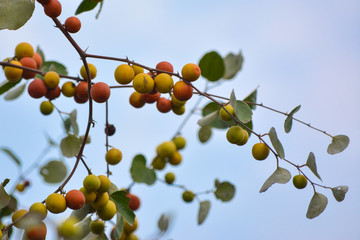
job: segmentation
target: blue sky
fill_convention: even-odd
[[[95,12],[81,14],[82,30],[73,36],[83,49],[88,48],[89,53],[120,57],[126,57],[152,67],[163,60],[172,62],[176,70],[180,71],[182,66],[189,62],[197,63],[204,53],[216,49],[223,57],[229,52],[242,51],[245,58],[243,69],[233,80],[224,83],[210,92],[227,97],[233,88],[238,98],[242,98],[258,87],[258,101],[276,109],[288,112],[301,103],[301,109],[295,116],[334,135],[343,134],[350,136],[350,145],[345,152],[332,156],[325,153],[331,138],[294,122],[292,133],[286,134],[283,130],[284,117],[265,109],[257,108],[253,116],[255,132],[266,133],[271,127],[275,127],[282,142],[288,159],[299,164],[304,164],[309,152],[314,152],[323,184],[328,186],[349,185],[349,191],[343,203],[336,202],[330,191],[319,189],[329,200],[327,208],[318,218],[310,220],[305,217],[307,207],[313,193],[310,187],[300,191],[294,188],[291,183],[271,187],[267,192],[260,194],[258,190],[276,168],[276,161],[272,156],[262,163],[251,158],[251,145],[258,141],[250,137],[248,145],[239,148],[227,143],[224,131],[216,131],[210,142],[204,145],[196,139],[198,115],[193,116],[182,133],[189,143],[183,153],[183,164],[158,173],[161,178],[168,170],[175,172],[178,184],[183,184],[197,192],[211,189],[215,178],[232,182],[237,188],[235,198],[230,203],[222,203],[209,195],[201,195],[202,200],[211,200],[212,206],[208,218],[201,227],[196,225],[198,206],[195,202],[188,204],[182,203],[180,190],[158,183],[153,186],[135,185],[132,191],[142,199],[142,205],[137,213],[139,220],[138,235],[143,239],[148,239],[156,229],[156,222],[162,213],[168,212],[174,215],[173,225],[165,239],[327,239],[359,239],[360,210],[359,203],[360,197],[358,152],[360,131],[359,125],[360,115],[357,104],[360,100],[359,93],[360,61],[359,2],[354,0],[338,1],[214,1],[106,1],[99,19],[95,20]],[[110,103],[110,121],[117,126],[117,134],[110,138],[110,144],[121,149],[124,155],[123,161],[113,169],[111,180],[121,187],[126,187],[130,182],[129,168],[132,157],[142,152],[150,162],[158,144],[172,137],[181,122],[183,117],[158,113],[152,104],[141,109],[134,109],[127,103],[131,90],[113,90]],[[46,144],[44,132],[59,140],[64,136],[58,114],[44,117],[38,111],[40,101],[25,95],[18,100],[7,102],[0,98],[2,113],[0,128],[0,146],[11,147],[28,167]],[[16,44],[25,41],[41,46],[48,60],[58,60],[66,65],[71,75],[78,75],[81,64],[78,56],[58,30],[54,28],[51,20],[43,14],[41,6],[37,5],[32,19],[18,31],[0,31],[0,51],[2,59],[12,55]],[[103,133],[104,115],[104,105],[94,104],[94,117],[98,124],[91,131],[92,143],[84,150],[88,163],[96,174],[104,174],[105,137]],[[33,182],[29,191],[19,196],[25,208],[35,201],[43,200],[56,186],[43,185],[36,171],[30,176]],[[115,85],[113,71],[119,63],[89,59],[98,67],[98,75],[95,80]],[[71,100],[63,98],[55,101],[58,108],[68,112],[78,108],[80,131],[84,132],[87,119],[87,106],[74,105]],[[0,172],[0,179],[12,178],[17,169],[4,155],[0,155],[6,169]],[[74,13],[79,1],[69,3],[62,0],[63,12],[59,18],[62,22]],[[80,187],[86,172],[80,165],[79,170],[69,184],[67,190]],[[294,175],[297,170],[282,161],[281,166],[286,168]],[[52,151],[45,159],[59,158],[57,152]],[[187,114],[196,101],[194,97],[187,105]],[[66,216],[68,212],[60,217],[52,215],[51,219],[55,222]],[[204,78],[194,84],[200,88],[204,86]],[[73,164],[73,159],[65,159],[69,169]]]

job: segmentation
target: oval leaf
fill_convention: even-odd
[[[230,104],[232,105],[233,109],[236,109],[237,105],[237,103],[235,93],[233,88],[230,96]]]
[[[146,160],[144,156],[139,154],[134,157],[132,163],[130,170],[131,175],[134,181],[140,183],[146,183],[147,185],[151,185],[155,183],[156,179],[156,174],[154,170],[146,167]]]
[[[41,68],[42,71],[46,72],[50,71],[54,71],[58,73],[59,74],[63,75],[67,75],[68,73],[66,67],[62,64],[58,62],[54,61],[48,61],[44,62]]]
[[[238,100],[236,105],[235,114],[236,116],[241,122],[246,123],[250,122],[252,118],[252,113],[253,115],[251,108],[250,109],[249,105],[242,101]]]
[[[198,215],[198,225],[200,225],[204,222],[208,215],[210,208],[211,204],[210,201],[204,201],[200,202],[200,203]]]
[[[116,218],[116,223],[115,227],[114,234],[115,239],[120,239],[122,235],[124,227],[124,220],[120,213],[118,212],[117,211]]]
[[[218,112],[220,108],[219,105],[213,102],[209,102],[202,110],[202,116],[206,116],[211,113],[214,112]],[[218,114],[216,118],[210,125],[212,127],[220,129],[226,129],[229,127],[228,123],[220,119],[219,114]]]
[[[21,95],[24,91],[26,87],[26,84],[25,83],[21,85],[8,91],[5,96],[4,99],[7,100],[14,100],[20,96],[21,96]]]
[[[134,213],[129,207],[129,199],[126,195],[127,192],[125,191],[117,191],[110,195],[110,197],[114,202],[117,208],[117,210],[119,213],[125,220],[127,222],[131,225],[135,224],[134,223],[135,214]]]
[[[327,197],[322,194],[315,192],[310,202],[306,215],[307,218],[312,219],[320,215],[325,209],[327,205],[328,201]]]
[[[6,154],[20,167],[21,165],[21,161],[19,159],[10,149],[6,148],[0,148],[0,151],[4,152]]]
[[[210,138],[212,134],[212,130],[211,127],[207,126],[204,126],[200,128],[198,132],[198,138],[201,143],[206,143]]]
[[[1,95],[9,90],[21,82],[19,81],[15,82],[11,82],[7,80],[4,80],[0,85],[0,95]]]
[[[277,136],[277,134],[275,130],[275,128],[271,128],[269,132],[269,136],[272,144],[275,149],[275,150],[280,158],[283,159],[285,158],[285,155],[283,147]]]
[[[218,115],[218,111],[215,111],[198,120],[198,125],[202,126],[206,126],[211,124],[217,117]]]
[[[346,149],[349,144],[350,138],[345,135],[338,135],[334,137],[333,136],[332,142],[328,147],[327,152],[330,154],[336,154],[341,152]]]
[[[12,1],[5,0],[1,0],[0,3],[1,14],[0,15],[0,30],[3,29],[16,30],[23,26],[31,17],[35,8],[35,0],[10,0]]]
[[[83,12],[90,11],[95,8],[98,3],[92,0],[83,0],[78,7],[75,13],[75,15],[77,15]]]
[[[0,209],[3,209],[4,208],[10,203],[11,199],[11,198],[7,193],[4,188],[4,184],[0,184]]]
[[[64,156],[69,158],[72,157],[76,156],[79,152],[81,145],[81,140],[77,137],[73,135],[68,135],[67,137],[63,138],[60,144],[60,147],[62,152]]]
[[[275,170],[275,171],[264,183],[260,190],[260,193],[264,192],[271,186],[275,183],[285,184],[286,183],[291,179],[291,175],[289,171],[286,169],[279,167]]]
[[[76,236],[80,239],[84,239],[90,232],[91,215],[85,219],[84,218],[81,222],[81,219],[79,223],[75,224],[75,226],[79,231],[78,235]],[[94,238],[91,240],[96,239],[98,238]]]
[[[242,54],[240,51],[239,54],[236,55],[232,53],[229,53],[224,59],[225,68],[225,72],[223,78],[226,79],[231,79],[241,70],[244,59]]]
[[[225,67],[223,59],[217,52],[213,51],[212,52],[206,53],[201,59],[199,63],[199,66],[201,70],[201,74],[202,76],[210,81],[217,81],[223,77],[225,71]]]
[[[169,216],[165,215],[167,214],[162,214],[158,221],[158,227],[161,232],[166,232],[169,226]]]
[[[314,174],[315,175],[321,180],[322,180],[320,176],[317,171],[317,168],[315,160],[315,155],[311,152],[310,152],[308,157],[307,162],[306,164],[309,168]]]
[[[216,189],[214,193],[216,197],[222,201],[226,202],[231,200],[234,196],[235,192],[235,187],[234,185],[230,183],[225,181],[217,184]]]
[[[50,183],[58,183],[63,181],[67,175],[67,168],[65,164],[61,161],[51,160],[53,161],[50,161],[42,167],[40,169],[40,174],[44,179],[45,182]]]
[[[292,110],[285,120],[284,125],[285,132],[288,133],[291,131],[293,119],[293,115],[300,109],[301,105],[298,106]]]
[[[85,204],[83,207],[77,210],[73,210],[70,216],[71,217],[75,217],[80,221],[81,221],[89,214],[92,209],[92,208],[89,204]]]
[[[256,103],[257,99],[257,89],[256,89],[246,97],[243,101],[246,102],[252,103]],[[252,104],[248,104],[251,109],[254,110],[256,109],[256,105]]]
[[[335,198],[338,202],[339,202],[343,201],[348,190],[348,186],[338,186],[333,188],[332,189],[333,194]]]

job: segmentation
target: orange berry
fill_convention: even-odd
[[[88,83],[85,81],[80,82],[76,87],[75,90],[75,94],[79,99],[84,100],[86,99],[87,100],[89,96],[88,93]]]
[[[22,66],[30,68],[37,69],[37,64],[35,60],[33,58],[29,57],[23,57],[20,61],[20,62],[22,65]],[[22,77],[25,79],[30,79],[35,77],[36,73],[37,72],[32,72],[27,70],[23,70]]]
[[[140,206],[140,200],[136,195],[129,193],[126,194],[126,195],[129,199],[130,200],[129,203],[129,208],[133,210],[133,211],[137,210]]]
[[[42,59],[40,55],[36,52],[35,51],[32,57],[36,62],[37,66],[37,69],[40,69],[42,65]]]
[[[78,98],[76,94],[74,96],[74,101],[77,103],[82,104],[87,102],[88,100],[88,96],[86,99],[82,99]]]
[[[53,99],[58,98],[60,96],[61,90],[59,86],[54,87],[56,88],[51,89],[47,89],[47,93],[46,93],[45,97],[50,100]]]
[[[95,102],[100,103],[106,102],[109,99],[110,95],[110,88],[106,83],[102,82],[96,82],[91,88],[90,92],[91,96]]]
[[[166,113],[170,111],[172,109],[172,105],[171,100],[167,99],[162,97],[163,98],[159,98],[156,105],[157,109],[162,113]]]
[[[183,78],[189,81],[193,81],[197,80],[200,76],[201,75],[201,71],[198,65],[197,65],[193,63],[189,63],[185,65],[184,65],[182,69],[182,74]]]
[[[76,17],[72,16],[72,17],[67,18],[64,24],[65,29],[69,32],[71,33],[75,33],[79,31],[81,27],[81,21]]]
[[[32,80],[28,86],[28,91],[29,95],[33,98],[40,98],[46,95],[47,91],[47,88],[43,80],[39,79],[34,79],[33,82]]]
[[[85,197],[83,193],[80,191],[75,189],[68,192],[65,197],[66,201],[67,207],[71,208],[69,209],[77,210],[83,207],[85,203]]]
[[[41,223],[34,225],[31,226],[26,229],[25,230],[25,234],[27,238],[27,239],[32,240],[44,240],[46,236],[47,232],[47,230],[46,226],[42,221]]]
[[[160,98],[160,94],[159,92],[155,90],[155,93],[141,94],[141,98],[145,103],[149,103],[150,104],[155,102]]]
[[[135,92],[132,93],[129,98],[129,101],[132,106],[136,108],[140,108],[144,106],[145,105],[145,101],[143,100],[141,96],[142,94],[139,93],[135,91]]]
[[[44,11],[46,15],[52,18],[56,18],[60,15],[62,11],[62,7],[61,3],[57,0],[51,0],[46,4],[44,6]]]
[[[193,91],[192,87],[187,84],[183,81],[180,81],[176,82],[173,88],[173,93],[175,98],[180,101],[185,101],[189,100],[192,96],[193,95]]]
[[[172,64],[166,61],[161,61],[163,62],[159,62],[156,66],[156,69],[165,71],[169,72],[173,72],[173,68]]]

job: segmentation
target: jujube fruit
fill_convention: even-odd
[[[61,3],[57,0],[51,0],[46,4],[44,6],[44,11],[46,15],[52,18],[56,18],[60,15],[62,11],[62,7]]]
[[[68,18],[65,21],[64,26],[67,31],[71,33],[75,33],[79,31],[81,27],[81,21],[76,17],[73,16]]]
[[[180,101],[186,101],[190,99],[192,97],[193,93],[193,88],[187,84],[183,81],[179,81],[177,82],[176,82],[173,88],[173,91],[174,97]]]
[[[129,193],[126,194],[126,195],[129,199],[129,208],[133,210],[134,211],[136,211],[140,206],[140,200],[136,195]]]
[[[233,116],[235,113],[232,105],[228,104],[229,105],[225,105],[224,108],[221,108],[219,114],[221,119],[225,121],[229,121],[232,120],[231,114]],[[225,108],[228,112],[227,112],[223,109]],[[228,114],[230,113],[231,115]]]
[[[49,101],[43,101],[40,105],[40,110],[43,115],[48,115],[52,113],[54,109],[54,108],[53,104]]]
[[[184,137],[180,136],[176,136],[172,141],[175,143],[177,150],[181,150],[181,149],[185,148],[186,144],[186,139]]]
[[[302,189],[306,187],[307,185],[307,179],[304,175],[298,174],[300,175],[295,175],[293,178],[293,185],[298,189]]]
[[[171,184],[175,181],[175,174],[171,172],[167,172],[169,173],[166,173],[165,178],[166,183]]]
[[[193,200],[195,196],[195,195],[192,191],[188,190],[187,190],[183,192],[182,197],[184,201],[188,203],[193,201]]]
[[[111,93],[110,88],[106,83],[102,82],[96,82],[91,88],[90,93],[93,100],[98,103],[102,103],[106,102],[109,98]]]
[[[20,209],[13,213],[12,218],[11,217],[12,221],[13,222],[17,222],[13,225],[16,227],[21,229],[25,227],[25,223],[26,221],[25,217],[24,217],[23,216],[28,213],[28,211],[24,209]],[[22,216],[23,218],[21,219],[20,219]],[[19,218],[20,220],[18,221]]]
[[[103,175],[99,175],[98,178],[100,179],[101,185],[100,183],[100,188],[98,190],[99,193],[107,192],[110,188],[111,184],[111,182],[107,176]]]
[[[73,97],[75,94],[76,90],[76,86],[73,82],[69,81],[66,82],[62,85],[61,90],[62,94],[67,97]]]
[[[156,150],[157,154],[161,157],[171,157],[171,156],[175,151],[176,153],[176,146],[174,142],[170,141],[165,141],[157,146]]]
[[[47,209],[45,205],[43,203],[39,202],[36,202],[32,204],[29,209],[30,214],[38,216],[41,220],[45,219],[47,215]]]
[[[200,76],[201,75],[201,71],[198,65],[197,65],[193,63],[189,63],[185,65],[184,65],[182,69],[182,74],[183,78],[189,81],[193,81],[197,80]]]
[[[85,198],[85,203],[89,204],[94,202],[96,199],[97,195],[95,191],[88,191],[83,187],[81,187],[80,190],[83,194]]]
[[[100,220],[94,220],[90,222],[90,231],[95,234],[99,235],[103,233],[105,229],[105,225],[104,221]]]
[[[49,88],[56,88],[54,87],[58,86],[59,82],[60,82],[60,78],[59,74],[53,71],[50,71],[46,73],[43,78],[45,85]]]
[[[88,88],[88,83],[85,81],[80,82],[76,87],[75,90],[75,94],[78,98],[83,100],[87,100],[89,96],[88,93],[89,95]]]
[[[136,108],[140,108],[144,106],[145,105],[145,101],[143,99],[141,95],[142,95],[142,94],[136,91],[132,93],[129,98],[129,102],[132,106]]]
[[[159,98],[157,101],[157,102],[156,106],[159,111],[159,112],[163,113],[167,113],[168,112],[172,109],[172,105],[171,100],[164,98]]]
[[[109,194],[106,192],[102,193],[98,193],[97,196],[96,200],[92,203],[91,204],[92,207],[97,210],[101,209],[105,207],[109,201]]]
[[[22,66],[34,69],[37,69],[37,64],[35,60],[33,58],[29,57],[23,57],[20,61],[20,62],[22,65]],[[36,72],[32,72],[27,70],[23,70],[22,77],[25,79],[30,79],[35,77],[36,76]]]
[[[133,80],[133,87],[137,92],[142,93],[150,93],[154,88],[154,81],[148,74],[144,73],[140,73],[136,75]]]
[[[134,224],[130,225],[128,222],[124,221],[124,227],[123,231],[124,230],[126,234],[129,234],[135,231],[138,227],[138,221],[136,216],[134,219]]]
[[[90,72],[91,79],[94,79],[96,77],[97,73],[97,69],[96,69],[95,65],[91,64],[92,63],[88,63],[89,72]],[[86,71],[85,66],[83,65],[80,70],[80,75],[81,75],[83,79],[88,80],[88,79]]]
[[[141,94],[141,98],[145,103],[149,103],[150,104],[155,102],[160,98],[160,94],[159,92],[155,90],[155,93],[151,93],[153,92],[146,94]]]
[[[106,220],[111,220],[115,215],[117,210],[116,207],[115,203],[111,200],[109,200],[106,205],[102,208],[98,210],[97,211],[98,216],[103,220],[108,221]]]
[[[257,160],[263,160],[267,158],[269,154],[270,150],[265,143],[257,143],[253,145],[252,152],[253,157]]]
[[[52,193],[46,198],[45,203],[47,208],[50,212],[55,214],[64,212],[65,211],[67,207],[66,202],[66,200],[64,196],[58,193]]]
[[[23,69],[13,67],[9,66],[5,66],[4,68],[4,72],[5,76],[6,77],[8,81],[12,82],[16,82],[20,80],[22,76],[23,70]],[[15,65],[22,66],[22,65],[19,61],[13,60],[11,60],[10,63]]]
[[[110,149],[106,154],[105,157],[107,163],[111,165],[115,165],[119,163],[121,161],[122,157],[122,153],[119,149],[115,148]]]
[[[175,166],[179,165],[182,161],[182,155],[177,151],[175,151],[170,157],[168,161],[169,161],[170,164]]]
[[[156,76],[154,80],[155,82],[155,89],[161,93],[168,93],[172,90],[173,86],[173,81],[172,77],[168,74],[164,73],[160,73],[160,74]]]
[[[30,226],[25,229],[25,234],[28,240],[43,240],[46,238],[47,230],[46,225],[42,222]]]
[[[85,203],[85,197],[83,193],[80,191],[75,189],[68,192],[67,193],[65,197],[66,201],[67,207],[71,208],[69,209],[77,210],[83,207]]]
[[[61,90],[59,86],[54,87],[56,88],[49,89],[48,87],[47,92],[45,95],[46,98],[50,100],[53,99],[58,98],[60,96],[61,92]]]
[[[114,74],[115,80],[120,84],[124,84],[122,85],[128,84],[133,80],[135,76],[135,73],[134,68],[126,64],[121,64],[115,69]]]
[[[15,48],[15,54],[16,58],[20,59],[24,57],[33,57],[34,53],[34,49],[32,45],[30,43],[26,42],[20,42]]]
[[[156,66],[156,69],[165,71],[169,72],[173,72],[173,68],[172,64],[166,61],[161,61],[163,62],[159,62]]]
[[[227,130],[226,137],[229,142],[233,144],[237,144],[243,141],[245,137],[245,133],[241,127],[237,126],[232,126]]]
[[[36,52],[35,51],[32,57],[36,62],[37,66],[37,69],[40,69],[42,65],[42,59],[40,55],[41,54],[39,54]]]
[[[95,175],[91,174],[85,177],[83,181],[83,185],[86,190],[87,191],[91,192],[92,191],[96,191],[100,188],[101,182],[99,178]]]

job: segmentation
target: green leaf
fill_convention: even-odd
[[[104,1],[101,1],[100,3],[100,7],[95,17],[97,20],[102,10]]]
[[[285,155],[283,147],[277,136],[277,134],[275,130],[276,129],[272,127],[269,132],[269,136],[272,144],[275,149],[275,150],[281,159],[284,159],[285,157]]]
[[[314,174],[316,176],[321,180],[322,180],[320,176],[317,171],[317,165],[316,167],[315,157],[314,153],[310,152],[307,160],[306,164],[309,168]]]
[[[131,225],[135,224],[134,223],[135,214],[134,213],[129,207],[129,199],[126,195],[126,192],[124,191],[117,191],[110,195],[110,197],[114,202],[117,208],[118,213],[119,212],[126,222],[127,222]]]
[[[91,220],[91,216],[90,216],[85,219],[84,219],[80,222],[76,224],[75,225],[76,228],[80,230],[80,234],[76,236],[79,238],[77,239],[84,239],[84,237],[88,235],[90,232],[90,226]]]
[[[216,189],[214,193],[216,197],[222,201],[226,202],[231,200],[234,196],[235,192],[235,187],[234,185],[230,183],[225,181],[225,182],[218,183],[216,186]]]
[[[290,112],[285,120],[284,125],[285,132],[288,133],[290,132],[292,127],[293,115],[297,112],[298,112],[301,106],[302,105],[299,105]]]
[[[291,179],[291,175],[289,171],[286,169],[279,167],[275,170],[275,171],[264,183],[259,192],[261,193],[264,192],[271,186],[275,183],[285,184],[286,183]]]
[[[212,128],[208,126],[204,126],[200,128],[198,132],[198,138],[201,143],[206,143],[210,138],[212,134]]]
[[[242,66],[244,59],[241,52],[238,52],[240,53],[236,55],[232,53],[229,53],[224,59],[225,68],[225,72],[223,78],[226,79],[232,79],[242,68]]]
[[[115,192],[119,191],[118,187],[112,182],[111,183],[110,188],[108,192],[109,192],[109,196],[110,195]]]
[[[348,186],[336,186],[338,187],[333,187],[332,190],[334,196],[337,201],[339,202],[343,201],[348,190]]]
[[[161,232],[166,232],[169,226],[169,216],[165,215],[167,214],[162,214],[158,221],[158,227]]]
[[[198,215],[198,225],[200,225],[204,222],[208,215],[210,208],[211,204],[210,201],[204,201],[200,202],[200,203]]]
[[[332,155],[335,154],[339,153],[345,150],[349,144],[350,140],[346,135],[338,135],[332,138],[332,142],[328,147],[327,152]]]
[[[115,239],[120,239],[122,235],[124,227],[124,220],[120,213],[118,212],[116,215],[117,220],[116,223],[115,227],[114,234]]]
[[[8,91],[15,86],[21,82],[19,81],[15,82],[11,82],[7,80],[4,80],[0,85],[0,95],[1,95],[6,92]]]
[[[307,218],[312,219],[320,215],[325,209],[327,205],[328,201],[327,197],[322,194],[315,192],[310,202],[306,215]]]
[[[5,207],[9,204],[11,200],[11,196],[8,195],[4,188],[4,185],[7,185],[2,183],[0,185],[0,209],[6,208]]]
[[[90,11],[96,7],[98,3],[92,0],[83,0],[78,7],[75,13],[75,15],[77,15],[84,12],[89,11]]]
[[[216,112],[213,112],[198,120],[197,124],[203,127],[204,126],[210,125],[218,116],[218,111],[214,111]]]
[[[104,234],[106,233],[103,233],[100,235],[95,234],[90,232],[90,233],[83,238],[81,239],[84,240],[108,240],[108,237]]]
[[[210,113],[219,111],[220,108],[219,105],[213,102],[209,102],[202,110],[202,116],[205,116],[210,114]],[[220,129],[227,129],[229,126],[226,122],[220,119],[219,114],[218,114],[216,118],[210,125],[212,127]]]
[[[45,62],[45,57],[44,53],[40,47],[38,46],[37,45],[36,51],[40,56],[42,60],[42,62]]]
[[[48,61],[44,62],[41,68],[41,71],[47,72],[50,71],[54,71],[58,73],[59,74],[64,75],[68,75],[68,73],[66,67],[62,64],[58,62],[54,61]]]
[[[224,75],[225,70],[225,66],[223,58],[216,52],[214,51],[210,51],[212,52],[207,53],[203,56],[199,62],[199,66],[201,70],[201,74],[202,76],[210,81],[217,81],[223,77]]]
[[[77,122],[77,110],[75,110],[77,109],[73,110],[70,114],[71,127],[72,127],[74,135],[77,136],[78,136],[79,132],[79,128]]]
[[[245,102],[256,103],[257,99],[257,89],[256,89],[246,97],[243,101]],[[256,105],[252,104],[248,104],[251,109],[254,110],[256,109]]]
[[[4,98],[6,100],[14,100],[20,96],[21,96],[21,95],[24,91],[26,87],[26,84],[25,83],[21,85],[16,87],[16,88],[9,90],[6,94]]]
[[[92,208],[89,204],[85,204],[83,207],[77,210],[73,210],[70,216],[71,217],[75,217],[80,221],[81,221],[89,214],[92,209]]]
[[[1,151],[8,155],[8,157],[10,157],[20,168],[21,166],[21,162],[19,158],[14,154],[16,153],[11,152],[13,151],[8,148],[0,148],[0,152]]]
[[[63,181],[67,175],[67,168],[65,164],[61,161],[53,160],[47,163],[42,167],[40,169],[40,174],[44,179],[45,182],[50,183],[59,183]]]
[[[245,103],[245,102],[238,100],[236,105],[235,114],[235,115],[241,122],[246,123],[251,121],[252,117],[252,111],[248,104]]]
[[[235,109],[237,108],[237,103],[235,93],[233,88],[232,91],[230,95],[230,103],[234,110]]]
[[[156,174],[154,170],[146,167],[146,160],[144,156],[140,154],[134,157],[132,163],[130,170],[131,175],[134,181],[140,183],[146,183],[147,185],[151,185],[155,183],[156,179]]]
[[[12,196],[10,196],[10,201],[7,205],[7,206],[3,208],[0,205],[0,219],[2,219],[4,217],[10,216],[17,208],[17,199]],[[2,202],[2,196],[0,199],[0,202]]]
[[[81,141],[77,136],[71,135],[66,136],[68,137],[63,138],[60,144],[60,147],[62,152],[64,156],[69,158],[72,157],[76,156],[79,152],[81,145]]]
[[[0,7],[1,11],[0,18],[0,30],[4,29],[15,30],[16,30],[23,26],[31,17],[35,8],[35,0],[0,0]]]
[[[6,186],[10,181],[10,179],[6,178],[4,181],[4,183],[3,181],[1,185],[5,188]]]

